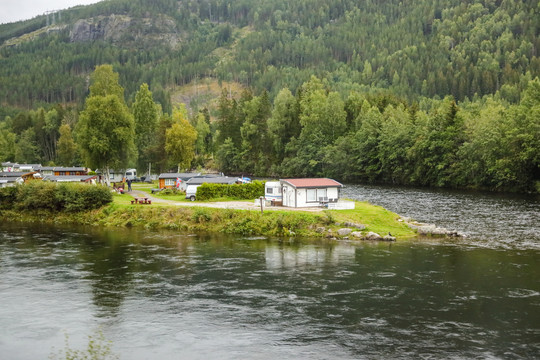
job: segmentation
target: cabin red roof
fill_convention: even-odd
[[[309,188],[332,187],[342,187],[342,184],[332,179],[324,178],[301,178],[297,179],[282,179],[281,181],[285,182],[291,185],[296,188]]]

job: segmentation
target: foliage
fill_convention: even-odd
[[[186,193],[176,188],[165,188],[159,192],[159,195],[178,195],[182,193],[184,193],[184,194]]]
[[[77,153],[77,146],[73,138],[71,128],[68,124],[60,125],[59,132],[60,135],[57,143],[57,147],[56,152],[59,163],[65,166],[74,166]]]
[[[538,5],[533,1],[493,1],[475,0],[464,2],[455,0],[427,1],[385,1],[383,7],[379,2],[346,0],[332,2],[305,0],[294,1],[275,0],[176,2],[170,0],[140,1],[116,0],[64,11],[58,24],[48,28],[44,17],[1,26],[0,73],[0,97],[3,103],[33,109],[41,103],[83,103],[87,90],[86,77],[96,66],[106,63],[115,64],[127,91],[127,98],[132,99],[142,83],[147,83],[165,111],[170,112],[169,89],[195,81],[210,74],[222,82],[234,81],[250,87],[257,93],[268,90],[272,98],[283,88],[296,89],[313,75],[328,79],[338,92],[390,89],[394,93],[409,100],[422,96],[443,98],[450,94],[458,101],[505,90],[505,98],[517,101],[529,71],[532,78],[540,75]],[[130,18],[125,29],[117,28],[114,33],[98,32],[92,41],[75,41],[70,35],[76,20],[100,18],[103,28],[119,14]]]
[[[119,357],[113,353],[111,348],[112,342],[106,340],[102,332],[100,331],[88,336],[88,342],[86,350],[77,350],[72,348],[69,343],[69,339],[67,333],[65,336],[65,348],[57,352],[59,353],[51,353],[48,359],[55,360],[59,360],[63,359],[68,360],[97,360],[118,359]]]
[[[57,186],[56,193],[56,201],[60,204],[60,208],[68,212],[76,212],[90,210],[99,208],[111,202],[112,200],[112,196],[111,192],[107,187],[72,183],[62,183]]]
[[[244,199],[255,199],[264,195],[264,182],[254,181],[253,182],[244,184],[234,184],[230,185],[220,184],[204,183],[197,188],[196,196],[198,200],[208,200],[225,197],[241,200]]]
[[[159,111],[158,107],[154,102],[152,94],[148,87],[148,84],[143,83],[136,95],[132,108],[135,124],[135,144],[137,149],[138,155],[137,169],[141,172],[146,169],[151,159],[150,150],[155,144],[156,139],[155,136],[158,124],[158,115]]]
[[[6,209],[64,211],[69,212],[78,212],[96,209],[101,207],[111,202],[112,198],[110,190],[106,187],[86,184],[72,183],[58,183],[40,181],[36,180],[14,187],[0,188],[0,208]]]
[[[116,81],[118,75],[112,71],[112,67],[105,65],[97,68],[92,78],[94,82],[91,86],[90,96],[86,100],[85,107],[80,116],[78,124],[78,138],[80,146],[87,163],[90,167],[103,169],[108,176],[108,170],[112,168],[125,169],[127,162],[134,157],[134,119],[124,103],[123,96],[119,97],[123,91]]]
[[[0,209],[11,209],[13,208],[17,198],[17,194],[18,190],[17,187],[3,187],[1,188],[0,189]]]
[[[43,18],[0,26],[0,102],[0,160],[39,163],[78,163],[79,157],[69,158],[73,144],[64,125],[71,126],[87,167],[125,166],[138,155],[140,169],[150,163],[155,171],[162,172],[179,165],[184,168],[214,165],[226,173],[296,177],[301,176],[328,176],[344,181],[536,192],[540,183],[538,94],[540,9],[535,2],[474,0],[409,1],[362,2],[354,1],[219,0],[178,2],[169,0],[139,1],[117,0],[64,11],[58,27],[47,27]],[[185,85],[198,89],[203,82],[217,82],[223,91],[218,99],[209,99],[209,108],[198,112],[198,104],[188,104],[193,113],[175,112],[171,118],[171,92]],[[100,35],[88,42],[76,40],[69,35],[76,20],[100,18],[104,25],[120,14],[130,20],[125,29]],[[231,85],[245,88],[240,94],[231,90]],[[129,139],[136,139],[136,152]],[[102,163],[106,159],[115,159],[114,163]]]
[[[169,157],[170,162],[178,166],[178,170],[183,169],[189,169],[194,156],[194,145],[197,138],[197,134],[193,126],[188,121],[185,114],[185,111],[181,109],[175,109],[173,113],[173,124],[166,132],[165,150]]]

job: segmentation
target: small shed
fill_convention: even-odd
[[[335,203],[338,201],[340,194],[340,190],[343,186],[342,184],[332,179],[326,178],[299,178],[297,179],[281,179],[280,182],[282,189],[283,206],[292,207],[311,207],[323,205],[330,203]]]
[[[200,176],[200,173],[163,173],[158,176],[159,184],[159,189],[170,188],[177,188],[180,190],[185,191],[187,184],[186,186],[187,181],[195,177]]]

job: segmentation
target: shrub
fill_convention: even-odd
[[[0,188],[0,209],[13,209],[16,200],[17,192],[17,188],[15,187],[8,187],[4,188]]]
[[[248,200],[257,198],[264,195],[264,182],[256,181],[251,182],[253,183],[228,185],[205,183],[198,187],[196,195],[198,200],[209,200],[218,198],[227,197],[239,200]]]
[[[202,208],[196,208],[192,216],[192,220],[197,223],[200,223],[207,222],[211,220],[211,216],[207,211],[206,209]]]
[[[55,195],[56,191],[56,185],[55,183],[39,181],[31,181],[17,187],[18,191],[16,201],[16,208],[23,210],[59,210],[61,207],[57,200]]]
[[[185,192],[176,188],[165,188],[158,193],[161,195],[174,195],[185,194]]]
[[[76,183],[63,183],[58,185],[56,196],[61,207],[68,212],[75,212],[96,209],[112,201],[112,193],[106,186],[98,186]]]
[[[91,185],[80,183],[57,183],[38,181],[31,181],[31,182],[12,188],[1,189],[0,196],[1,202],[0,206],[7,209],[12,208],[23,210],[46,210],[75,212],[96,209],[112,201],[112,195],[108,187]]]

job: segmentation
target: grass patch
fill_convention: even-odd
[[[327,210],[322,212],[292,211],[286,209],[266,211],[262,214],[257,210],[241,210],[204,207],[204,203],[191,207],[180,207],[167,204],[131,205],[132,196],[128,194],[114,194],[112,203],[100,209],[73,214],[65,212],[44,211],[39,213],[28,212],[0,211],[0,216],[7,220],[20,221],[83,224],[122,227],[133,227],[149,229],[166,229],[193,232],[208,232],[244,235],[261,235],[268,236],[310,238],[326,236],[329,229],[334,236],[345,222],[361,224],[366,226],[364,233],[372,231],[384,236],[389,232],[400,240],[415,237],[415,232],[402,222],[398,222],[399,216],[379,206],[375,206],[365,202],[356,202],[355,210]],[[324,232],[316,231],[322,227],[326,228]]]
[[[413,237],[417,234],[412,230],[403,222],[398,221],[400,216],[379,206],[373,205],[367,202],[361,202],[355,201],[355,210],[328,210],[327,212],[332,214],[333,219],[337,222],[342,223],[347,222],[360,223],[366,226],[366,231],[373,231],[383,236],[389,233],[399,238]]]

